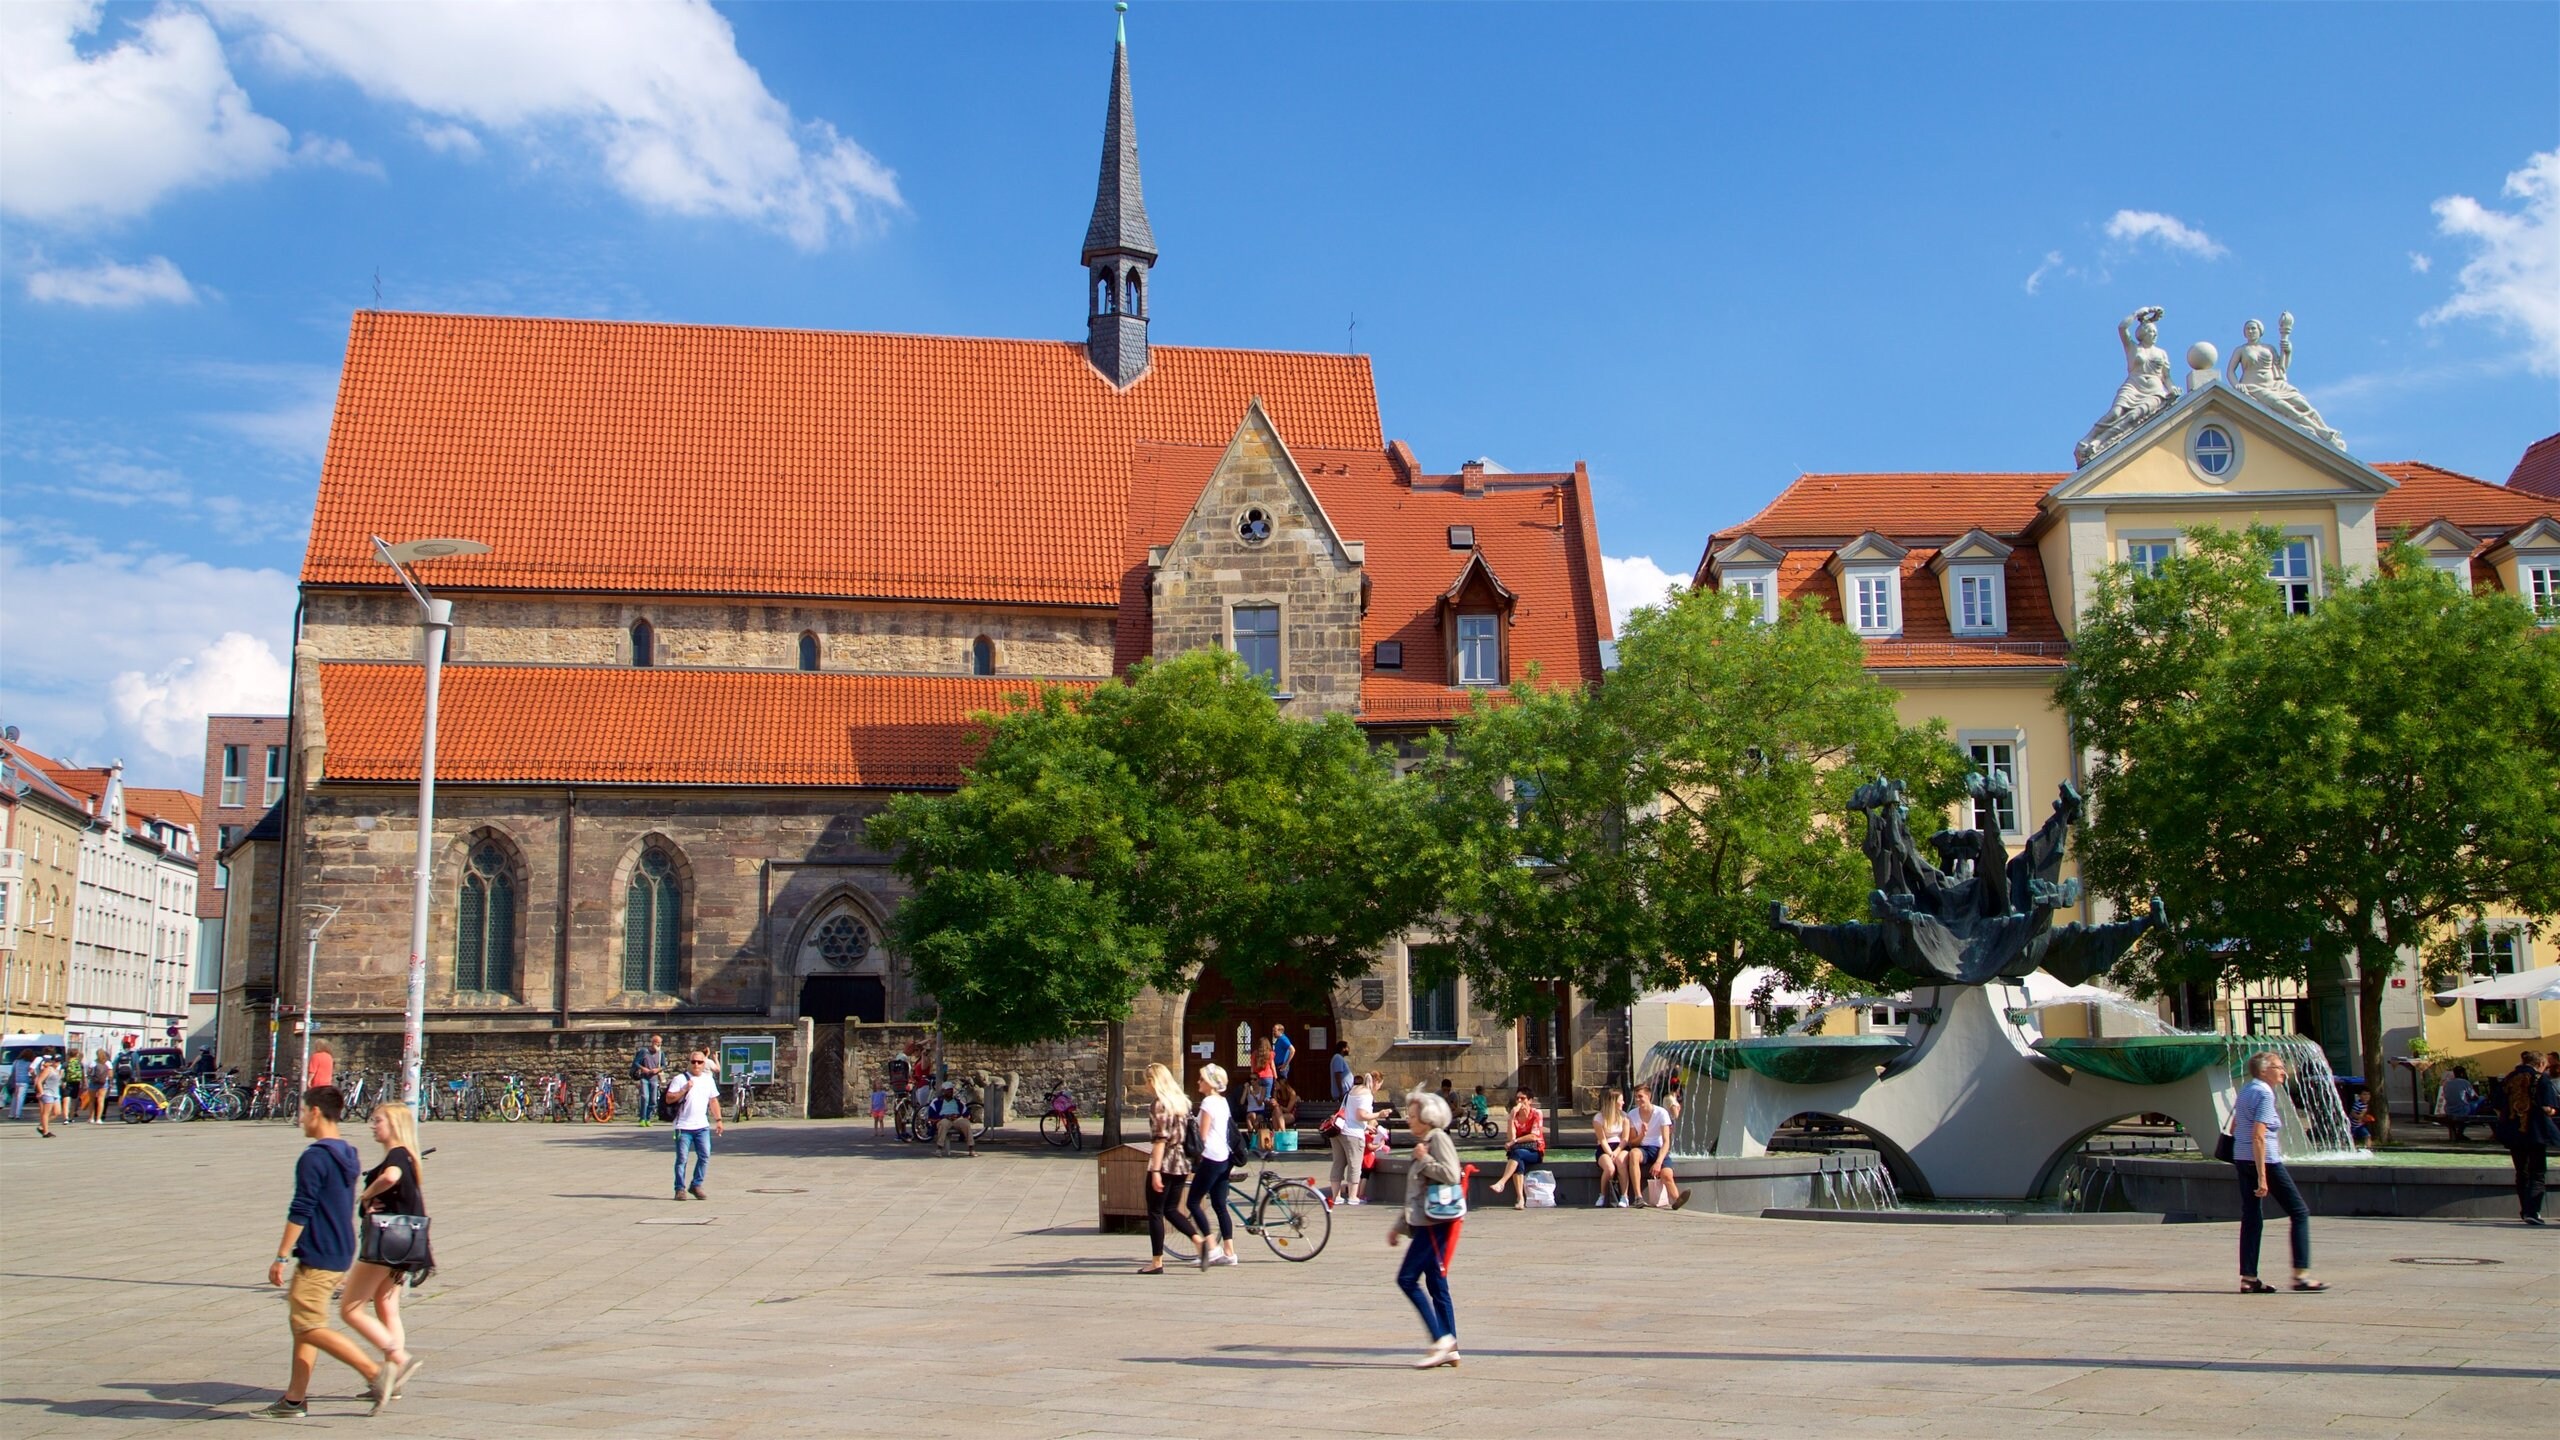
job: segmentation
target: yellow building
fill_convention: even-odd
[[[0,738],[0,1034],[63,1035],[69,986],[81,843],[89,821],[81,802],[55,782],[12,739]]]
[[[1868,670],[1898,690],[1907,723],[1940,717],[1980,768],[2008,776],[2013,802],[1970,802],[1977,813],[1950,817],[1962,826],[1998,826],[2013,846],[2042,821],[2061,781],[2083,782],[2086,761],[2051,693],[2102,570],[2115,563],[2160,564],[2194,526],[2275,526],[2285,538],[2271,574],[2288,607],[2316,605],[2329,566],[2370,571],[2383,548],[2405,535],[2467,586],[2515,593],[2560,624],[2560,499],[2473,479],[2418,462],[2367,464],[2219,377],[2200,371],[2148,416],[2125,426],[2074,472],[1805,474],[1755,516],[1712,537],[1694,582],[1755,594],[1773,619],[1779,606],[1810,596],[1864,638]],[[2434,1049],[2504,1069],[2523,1046],[2560,1037],[2560,1004],[2447,1008],[2425,998],[2411,962],[2385,998],[2386,1049],[2396,1055],[2422,1031]],[[2180,1023],[2244,1033],[2315,1033],[2343,1075],[2355,1069],[2353,979],[2346,993],[2311,996],[2296,986],[2181,995],[2167,1006]],[[2553,963],[2552,945],[2521,917],[2492,917],[2464,941],[2484,974]],[[1827,1028],[1889,1026],[1892,1016],[1841,1015]],[[1712,1015],[1680,1016],[1673,1005],[1666,1029],[1712,1025]]]

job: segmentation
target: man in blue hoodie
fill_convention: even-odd
[[[282,1396],[261,1413],[265,1418],[300,1419],[308,1415],[308,1394],[318,1354],[324,1351],[362,1374],[379,1410],[394,1378],[391,1367],[376,1364],[347,1336],[330,1326],[331,1300],[357,1256],[355,1196],[361,1160],[353,1146],[340,1137],[338,1126],[344,1107],[342,1093],[333,1086],[318,1086],[304,1093],[300,1118],[303,1133],[311,1141],[296,1162],[294,1196],[268,1277],[270,1286],[287,1288],[290,1261],[289,1320],[293,1342],[289,1384]]]

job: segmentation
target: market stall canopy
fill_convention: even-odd
[[[2554,965],[2480,980],[2436,994],[2436,999],[2448,1003],[2458,999],[2525,1001],[2560,1001],[2560,965]]]

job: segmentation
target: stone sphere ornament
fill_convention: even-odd
[[[2212,371],[2217,368],[2219,359],[2217,348],[2211,342],[2199,341],[2189,347],[2185,357],[2191,370]]]

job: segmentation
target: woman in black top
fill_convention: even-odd
[[[433,1272],[432,1254],[397,1267],[359,1258],[344,1282],[341,1305],[346,1324],[378,1350],[384,1359],[375,1383],[375,1410],[392,1399],[423,1362],[407,1350],[398,1302],[402,1287]],[[383,1161],[365,1174],[365,1187],[358,1195],[359,1225],[369,1213],[425,1216],[414,1115],[406,1104],[391,1103],[377,1107],[371,1121],[372,1134],[386,1148]]]

